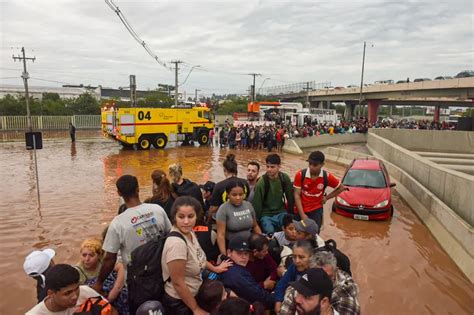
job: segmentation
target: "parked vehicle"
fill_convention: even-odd
[[[408,83],[407,80],[398,80],[396,83],[396,84],[407,83]]]
[[[394,211],[391,196],[391,188],[395,187],[396,183],[391,183],[389,175],[382,161],[375,159],[354,159],[348,168],[342,180],[342,184],[346,186],[348,190],[343,192],[337,196],[332,208],[338,214],[360,220],[386,220],[393,216]]]
[[[454,79],[450,76],[439,76],[434,79],[435,80],[445,80]]]
[[[207,144],[209,131],[214,128],[214,120],[209,108],[200,106],[202,107],[176,108],[106,108],[102,109],[102,129],[105,137],[110,137],[120,143],[125,147],[132,147],[136,145],[139,149],[145,150],[149,149],[153,146],[158,149],[163,149],[169,141],[180,141],[187,142],[195,140],[202,145]]]
[[[380,81],[375,81],[374,84],[394,84],[394,80],[378,80]]]
[[[427,81],[431,81],[431,79],[429,78],[418,78],[413,81],[415,82],[420,82]]]
[[[474,75],[474,71],[472,70],[467,70],[463,71],[459,73],[454,77],[456,78],[460,78],[473,77]]]

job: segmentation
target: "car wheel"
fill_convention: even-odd
[[[208,137],[208,133],[202,132],[198,135],[198,141],[200,145],[206,145],[208,143],[209,139]]]
[[[336,211],[336,207],[334,202],[332,205],[332,212],[335,212]]]
[[[394,208],[392,204],[390,212],[390,217],[393,217],[394,212]]]

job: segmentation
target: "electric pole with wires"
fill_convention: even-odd
[[[178,65],[183,62],[179,60],[170,61],[175,65],[175,107],[179,106],[178,105],[178,69],[179,71]]]
[[[253,84],[251,90],[251,102],[255,102],[256,101],[256,97],[255,80],[256,76],[261,76],[261,74],[255,73],[251,73],[247,75],[253,76]]]
[[[38,202],[38,208],[41,208],[40,197],[39,182],[37,160],[36,152],[37,146],[40,150],[42,147],[42,140],[41,133],[37,132],[33,133],[33,130],[29,105],[29,98],[28,81],[29,75],[27,71],[26,62],[28,60],[35,61],[36,57],[26,57],[25,53],[25,49],[23,46],[21,50],[23,56],[12,56],[14,61],[18,60],[23,62],[23,72],[21,77],[23,78],[25,89],[25,99],[27,112],[27,116],[28,132],[24,135],[27,143],[27,149],[33,149],[34,153],[35,173],[36,179],[36,183]],[[28,143],[31,141],[31,144]]]

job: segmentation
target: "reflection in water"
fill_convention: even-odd
[[[34,282],[23,273],[22,264],[25,256],[34,248],[52,247],[58,252],[55,261],[75,264],[79,260],[78,249],[83,239],[90,237],[99,237],[102,230],[110,221],[116,213],[120,200],[116,192],[115,181],[122,174],[131,174],[138,177],[142,201],[153,193],[150,175],[154,169],[166,170],[169,164],[178,162],[182,164],[184,176],[198,183],[203,183],[208,180],[218,181],[224,178],[222,166],[226,153],[231,151],[196,147],[173,147],[162,150],[138,151],[121,151],[116,143],[108,141],[81,141],[80,136],[73,149],[67,134],[64,141],[50,141],[38,152],[39,174],[42,192],[42,213],[38,213],[35,199],[33,162],[23,143],[0,143],[0,157],[2,164],[0,171],[0,191],[4,197],[0,214],[0,242],[3,252],[8,254],[5,259],[0,260],[1,279],[0,296],[0,314],[21,314],[35,303]],[[470,314],[474,309],[474,287],[463,275],[404,201],[394,193],[395,215],[390,222],[365,222],[353,220],[331,213],[331,202],[325,205],[325,223],[321,234],[324,239],[334,238],[341,250],[351,257],[353,274],[360,287],[360,300],[364,314]],[[244,151],[232,151],[237,156],[239,176],[244,177],[248,160],[256,160],[261,163],[264,173],[266,152]],[[282,154],[282,170],[293,176],[296,171],[306,166],[305,157]],[[343,174],[345,168],[328,162],[326,167],[338,176]]]
[[[75,156],[76,158],[77,153],[76,146],[76,142],[74,141],[75,142],[71,142],[71,156],[74,161]]]

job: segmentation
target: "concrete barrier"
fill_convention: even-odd
[[[375,153],[375,157],[379,158],[383,160],[392,180],[397,182],[396,188],[401,197],[406,201],[422,221],[428,228],[443,248],[458,266],[466,275],[471,282],[474,283],[474,244],[473,227],[459,216],[459,215],[432,192],[419,182],[405,170],[391,163]],[[342,164],[347,165],[355,158],[359,158],[374,157],[368,155],[356,152],[331,147],[327,149],[327,159]]]
[[[283,148],[282,148],[284,152],[295,154],[303,154],[303,152],[296,142],[292,139],[286,139]]]
[[[474,153],[474,132],[466,131],[451,131],[429,130],[396,129],[391,128],[383,129],[370,128],[369,133],[375,134],[389,140],[394,143],[407,149],[413,151],[451,152],[462,153]]]
[[[318,136],[314,136],[302,138],[292,138],[298,146],[302,149],[311,147],[315,147],[331,145],[353,143],[365,143],[367,140],[367,134],[356,133],[354,134],[338,134],[330,135],[326,134]]]
[[[371,129],[369,132],[367,145],[372,154],[376,153],[386,160],[401,168],[412,176],[424,186],[432,192],[470,225],[474,225],[474,177],[470,175],[446,168],[424,158],[420,159],[419,155],[408,150],[376,134]],[[424,205],[429,208],[429,203]]]

